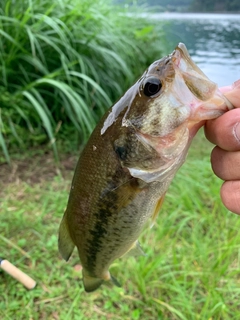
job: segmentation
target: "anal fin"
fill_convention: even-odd
[[[121,285],[115,277],[113,277],[110,273],[111,280],[115,286],[120,287],[121,287]]]

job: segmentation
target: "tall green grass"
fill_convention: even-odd
[[[110,1],[92,0],[56,0],[52,1],[42,0],[1,0],[0,7],[0,142],[5,158],[9,161],[9,147],[17,143],[24,150],[27,141],[44,142],[48,136],[56,154],[55,137],[64,125],[71,125],[79,134],[82,143],[86,140],[99,118],[104,112],[133,82],[153,59],[162,55],[159,44],[161,34],[148,21],[131,14],[130,18],[123,9],[112,5]]]

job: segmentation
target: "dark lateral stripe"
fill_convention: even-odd
[[[97,214],[95,214],[95,224],[89,232],[92,236],[92,239],[90,239],[88,244],[87,261],[87,270],[93,274],[95,274],[95,270],[97,266],[96,256],[102,251],[103,246],[105,246],[108,244],[104,240],[108,233],[108,229],[110,218],[116,213],[118,208],[117,205],[117,196],[116,192],[111,192],[108,196],[103,199],[100,199],[98,205],[99,208]]]

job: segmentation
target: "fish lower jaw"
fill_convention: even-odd
[[[226,112],[234,108],[230,101],[217,89],[212,98],[207,101],[200,102],[195,105],[193,105],[191,109],[192,109],[190,119],[190,121],[194,122],[199,122],[203,120],[209,120],[214,119],[222,115]]]
[[[221,108],[216,108],[200,107],[197,111],[192,114],[189,120],[188,128],[191,128],[191,124],[193,124],[194,125],[203,121],[211,120],[217,118],[222,115],[229,110],[227,107]]]

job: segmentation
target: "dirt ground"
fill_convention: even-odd
[[[48,181],[53,179],[56,175],[60,175],[67,179],[72,179],[74,169],[77,163],[78,155],[74,155],[66,154],[60,156],[59,165],[54,158],[53,153],[47,152],[41,155],[36,154],[30,157],[29,156],[20,160],[11,160],[11,165],[4,163],[0,164],[0,192],[7,184],[16,182],[20,180],[32,184],[39,183],[43,181]]]

